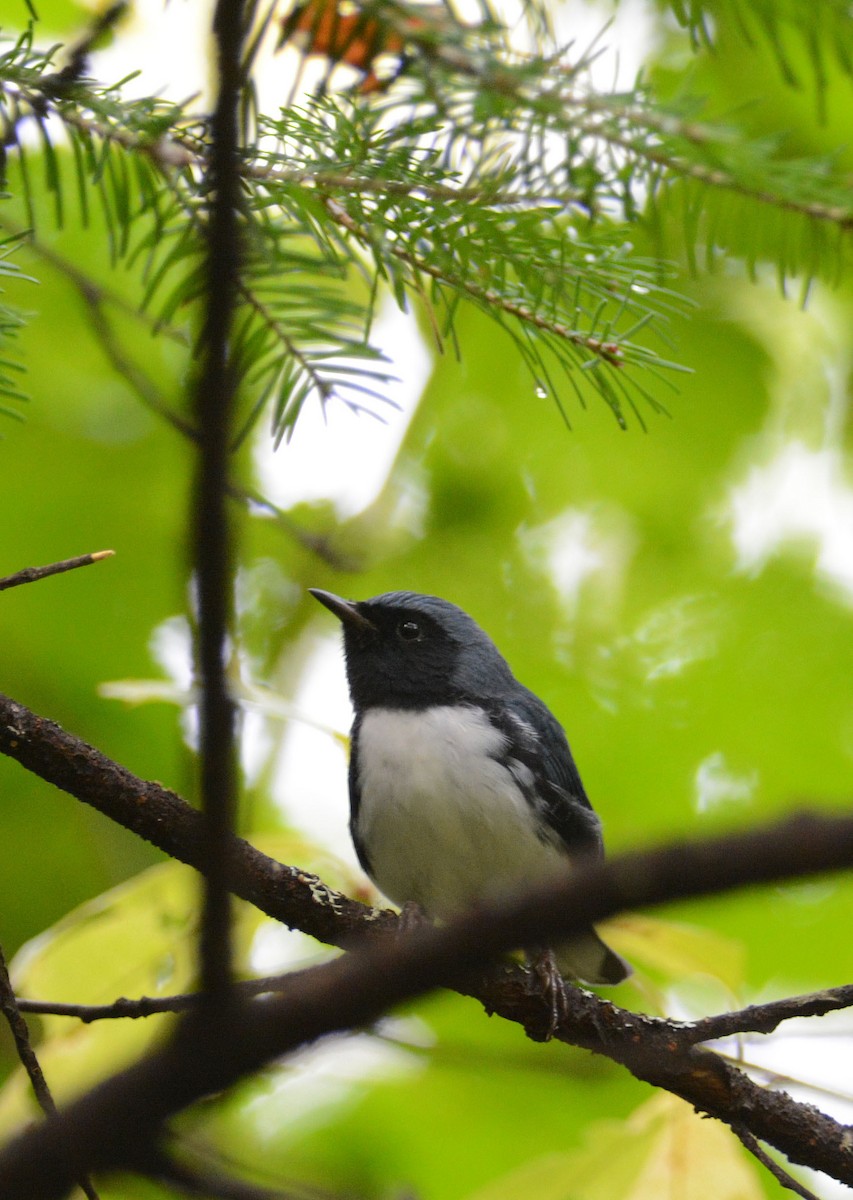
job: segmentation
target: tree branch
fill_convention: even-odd
[[[328,889],[317,877],[275,862],[240,839],[230,839],[232,890],[276,918],[331,944],[358,947],[352,955],[281,979],[282,992],[259,1003],[237,1001],[227,1041],[213,1035],[201,1016],[191,1016],[169,1047],[104,1084],[69,1108],[62,1124],[81,1149],[86,1167],[132,1166],[137,1146],[171,1115],[202,1096],[223,1088],[272,1059],[325,1034],[367,1024],[396,1004],[443,985],[479,999],[488,1010],[520,1024],[531,1037],[545,1037],[550,1015],[520,968],[485,970],[507,948],[568,937],[572,932],[624,910],[847,867],[853,864],[853,816],[799,816],[766,827],[693,844],[676,844],[580,867],[563,885],[466,918],[441,929],[427,928],[404,940],[379,936],[397,928],[396,916],[354,902]],[[559,1039],[601,1053],[625,1065],[635,1076],[679,1095],[701,1111],[748,1130],[792,1159],[853,1184],[853,1145],[846,1128],[814,1108],[758,1086],[739,1069],[708,1050],[684,1045],[677,1023],[630,1013],[579,989],[570,989],[569,1007],[555,1034]],[[200,815],[165,788],[140,780],[81,741],[8,699],[0,696],[0,750],[187,863],[202,866]],[[60,1196],[68,1178],[56,1151],[56,1132],[49,1123],[20,1137],[0,1158],[0,1200],[41,1191]]]
[[[56,1105],[39,1061],[31,1043],[28,1026],[22,1016],[13,991],[4,954],[0,947],[0,1007],[10,1028],[19,1059],[27,1075],[39,1106],[47,1116],[53,1116],[57,1113]],[[88,1200],[100,1200],[87,1175],[79,1175],[78,1183]]]
[[[114,556],[114,550],[106,550],[79,556],[40,567],[25,568],[9,576],[0,578],[0,591],[37,581],[53,575],[66,572],[83,566],[90,565],[106,558]]]
[[[86,1024],[101,1020],[130,1019],[140,1019],[163,1013],[185,1012],[197,1006],[203,995],[197,992],[155,997],[141,997],[137,999],[119,998],[109,1004],[93,1005],[42,1001],[16,997],[17,1006],[20,1011],[37,1015],[53,1015],[75,1018]],[[235,981],[232,986],[235,992],[244,997],[282,990],[282,982],[288,977],[278,975]]]
[[[794,1178],[764,1150],[753,1136],[745,1127],[735,1125],[731,1128],[748,1152],[772,1174],[782,1186],[800,1196],[802,1200],[818,1200],[817,1195]]]
[[[853,818],[798,817],[757,832],[735,834],[694,845],[678,844],[582,866],[565,883],[462,918],[443,928],[426,927],[405,938],[378,938],[327,964],[289,975],[281,995],[236,1005],[226,1044],[202,1014],[185,1022],[169,1045],[98,1087],[66,1110],[60,1127],[78,1150],[79,1160],[100,1170],[133,1165],[140,1143],[155,1136],[163,1121],[200,1096],[219,1091],[276,1057],[327,1034],[370,1024],[390,1007],[448,982],[466,992],[500,999],[500,1011],[520,1019],[511,1002],[514,988],[519,1011],[530,1014],[531,1000],[538,1011],[539,1031],[548,1021],[540,998],[529,996],[519,972],[507,972],[493,989],[479,975],[498,954],[513,946],[560,939],[626,907],[690,895],[715,894],[743,881],[769,881],[853,862]],[[649,1022],[574,988],[559,1036],[623,1062],[635,1075],[674,1092],[703,1111],[743,1127],[797,1160],[853,1183],[853,1150],[846,1129],[819,1112],[778,1093],[767,1093],[709,1051],[692,1048],[684,1052],[668,1038],[668,1022]],[[0,1200],[30,1194],[62,1196],[69,1180],[56,1148],[57,1130],[48,1123],[23,1134],[0,1158]]]
[[[205,180],[210,192],[209,216],[205,228],[205,312],[201,337],[202,367],[195,383],[195,425],[199,433],[199,457],[193,511],[193,559],[197,582],[198,622],[196,649],[200,679],[200,778],[204,825],[205,886],[200,951],[203,989],[222,1002],[226,999],[231,976],[231,935],[229,879],[230,839],[235,821],[237,780],[235,739],[235,708],[225,677],[233,591],[233,547],[226,509],[230,442],[237,377],[230,346],[234,315],[239,291],[242,257],[238,224],[242,204],[239,159],[238,109],[243,82],[241,64],[246,0],[218,0],[213,21],[218,83],[217,102],[210,121],[210,151]]]
[[[176,859],[203,871],[202,814],[160,784],[143,780],[53,723],[0,693],[0,750],[40,777],[91,806]],[[315,875],[277,862],[240,838],[230,838],[230,890],[274,918],[299,929],[328,944],[348,946],[368,930],[394,929],[396,918],[390,911],[373,910],[332,890]]]
[[[853,1006],[853,983],[813,993],[786,998],[759,1005],[752,1005],[740,1010],[714,1015],[685,1025],[681,1028],[680,1035],[685,1045],[710,1041],[746,1032],[771,1033],[784,1021],[797,1018],[819,1016]]]
[[[853,1006],[853,985],[844,985],[824,991],[786,998],[729,1012],[714,1015],[692,1022],[669,1021],[673,1039],[683,1048],[745,1033],[769,1034],[787,1020],[821,1016]],[[121,997],[110,1003],[93,1005],[31,999],[16,997],[19,1011],[36,1015],[54,1015],[77,1019],[86,1024],[102,1020],[127,1019],[141,1019],[168,1012],[184,1012],[194,1007],[200,1000],[200,994],[193,992],[166,996],[130,998]],[[232,986],[242,995],[255,995],[282,990],[283,975],[237,980]]]

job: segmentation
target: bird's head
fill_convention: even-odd
[[[386,593],[363,601],[350,601],[319,589],[309,589],[312,595],[339,618],[343,627],[347,672],[353,704],[357,710],[372,706],[415,708],[497,696],[514,682],[510,668],[486,633],[460,607],[437,597],[407,592]]]

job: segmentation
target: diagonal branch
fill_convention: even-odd
[[[30,233],[27,246],[57,271],[74,287],[85,307],[94,336],[108,362],[143,403],[176,431],[194,443],[199,443],[199,432],[184,416],[170,406],[154,379],[126,353],[113,329],[108,316],[108,307],[114,307],[140,321],[153,325],[142,311],[132,305],[118,293],[109,290]],[[298,524],[290,514],[257,492],[231,482],[227,488],[229,497],[244,507],[261,511],[274,520],[276,526],[301,546],[338,571],[348,573],[362,569],[363,564],[358,557],[337,547],[330,536],[316,533]],[[263,306],[251,290],[242,285],[241,290],[244,300],[258,311],[270,325],[272,318],[264,313]],[[12,222],[0,218],[0,226],[15,236],[22,236],[26,231]],[[162,325],[157,330],[173,340],[182,341],[183,337],[178,331]],[[0,589],[14,585],[0,579]],[[283,330],[275,328],[276,336],[283,338]],[[296,355],[299,349],[286,345]]]
[[[831,1012],[853,1007],[853,983],[838,987],[750,1006],[740,1010],[710,1016],[684,1025],[679,1035],[685,1045],[711,1041],[747,1032],[766,1034],[772,1033],[782,1022],[792,1019],[825,1015]]]
[[[88,804],[177,860],[203,871],[203,816],[175,793],[156,783],[142,780],[88,744],[7,697],[0,695],[0,750],[48,782]],[[371,929],[391,931],[396,921],[391,911],[372,910],[329,889],[315,875],[279,863],[238,837],[230,839],[230,890],[265,913],[330,945],[348,945]]]
[[[37,581],[50,576],[68,571],[100,561],[106,558],[114,556],[114,550],[104,550],[86,554],[39,567],[24,568],[12,575],[0,579],[0,591]]]
[[[486,970],[506,948],[555,939],[626,909],[853,866],[853,816],[801,816],[761,828],[697,843],[636,852],[578,870],[561,886],[468,917],[442,929],[427,928],[404,940],[386,936],[398,926],[393,914],[368,908],[330,890],[315,877],[275,862],[239,839],[232,839],[230,884],[234,891],[279,920],[332,944],[357,947],[353,954],[282,979],[280,995],[267,995],[262,1005],[236,1001],[227,1044],[193,1017],[170,1047],[100,1087],[67,1110],[68,1136],[78,1139],[86,1166],[132,1165],[134,1148],[173,1114],[207,1093],[222,1089],[275,1057],[326,1034],[367,1024],[394,1005],[439,986],[450,986],[481,1001],[488,1010],[520,1024],[531,1037],[544,1037],[550,1017],[521,969]],[[817,1110],[755,1084],[736,1066],[707,1050],[683,1044],[680,1024],[630,1013],[579,989],[571,989],[569,1009],[555,1034],[559,1039],[599,1052],[626,1066],[636,1077],[670,1091],[732,1126],[738,1125],[795,1160],[853,1184],[853,1147],[846,1128]],[[82,742],[13,701],[0,697],[0,750],[187,863],[202,865],[201,816],[173,793],[139,779]],[[0,1157],[0,1200],[36,1192],[33,1179],[66,1181],[56,1153],[55,1131],[43,1127],[24,1135]]]
[[[801,1200],[820,1200],[814,1193],[793,1177],[762,1148],[759,1143],[747,1129],[742,1126],[733,1125],[732,1129],[747,1151],[771,1173],[783,1187],[801,1197]]]
[[[14,995],[4,954],[0,947],[0,1008],[8,1023],[20,1061],[28,1077],[39,1106],[47,1116],[55,1116],[57,1110],[53,1097],[30,1039],[29,1029]],[[80,1174],[78,1183],[88,1200],[99,1200],[98,1195],[87,1176]]]
[[[327,1034],[367,1025],[392,1006],[449,982],[467,992],[482,992],[480,973],[507,947],[562,938],[629,905],[657,903],[674,897],[718,893],[748,878],[767,882],[853,861],[853,818],[799,817],[756,832],[735,834],[694,845],[677,844],[585,866],[564,883],[461,918],[442,928],[426,927],[405,938],[377,938],[333,962],[291,974],[281,995],[236,1005],[227,1045],[204,1017],[184,1023],[170,1044],[97,1088],[68,1108],[58,1128],[76,1146],[81,1163],[103,1170],[133,1165],[140,1145],[155,1137],[163,1122],[200,1096],[219,1091],[278,1056]],[[845,1127],[782,1094],[765,1092],[712,1053],[694,1048],[684,1053],[666,1039],[667,1022],[637,1024],[637,1018],[578,990],[571,996],[569,1018],[575,1044],[592,1046],[627,1066],[635,1075],[674,1092],[705,1112],[744,1127],[797,1160],[826,1171],[845,1182],[853,1182],[853,1151]],[[57,1153],[57,1124],[26,1131],[0,1157],[0,1200],[31,1194],[60,1197],[68,1189],[67,1169]]]

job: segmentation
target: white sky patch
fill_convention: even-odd
[[[165,674],[166,679],[129,679],[103,682],[98,689],[100,695],[130,704],[161,702],[176,704],[180,709],[180,724],[184,742],[194,751],[198,751],[198,712],[194,697],[194,676],[192,662],[192,643],[189,622],[184,615],[176,615],[166,619],[154,628],[149,639],[149,654]]]
[[[706,813],[724,806],[745,804],[750,801],[758,785],[759,776],[757,771],[753,771],[738,773],[729,768],[724,755],[720,750],[706,757],[698,766],[695,776],[695,807],[698,813]]]
[[[337,952],[322,946],[315,940],[276,921],[266,920],[260,925],[253,938],[249,954],[249,964],[253,972],[260,977],[282,973],[290,969],[298,969],[335,956]]]
[[[633,88],[640,71],[652,50],[655,33],[656,19],[645,0],[626,0],[611,8],[584,0],[574,0],[554,6],[553,19],[557,43],[563,46],[572,43],[567,57],[572,60],[583,54],[591,47],[600,52],[590,67],[589,77],[596,89],[606,92]]]
[[[724,291],[727,311],[763,344],[771,364],[767,389],[772,401],[765,426],[757,443],[748,447],[750,465],[730,491],[726,519],[730,524],[738,571],[757,575],[769,561],[795,543],[814,545],[816,575],[831,584],[848,603],[853,602],[853,482],[844,461],[843,434],[849,411],[848,382],[851,368],[848,315],[827,290],[816,287],[805,312],[783,299],[768,280],[758,303],[755,290],[741,287]]]
[[[273,735],[266,720],[256,712],[243,706],[240,713],[240,724],[238,740],[240,763],[246,777],[247,785],[251,786],[255,784],[273,744]]]
[[[178,103],[206,90],[211,80],[209,56],[212,47],[211,30],[212,0],[190,3],[163,4],[162,0],[135,0],[127,15],[118,25],[118,32],[109,45],[97,52],[97,77],[105,83],[115,83],[134,70],[141,68],[141,74],[124,85],[123,96],[134,97],[158,94]],[[93,2],[90,6],[94,11],[99,6]]]
[[[103,685],[99,691],[103,694],[132,703],[148,698],[177,703],[181,707],[180,722],[184,741],[194,751],[198,750],[198,711],[194,696],[190,624],[183,615],[165,619],[153,632],[149,644],[152,657],[168,678],[168,682],[127,680]],[[251,707],[242,706],[240,712],[238,745],[241,765],[249,782],[253,781],[270,751],[272,736],[264,715]]]
[[[817,573],[840,589],[849,602],[853,602],[853,487],[847,477],[844,459],[840,449],[811,449],[801,441],[793,440],[783,445],[771,461],[751,468],[743,481],[733,489],[731,496],[732,537],[736,552],[738,569],[755,575],[787,545],[805,538],[814,543]]]
[[[361,1095],[365,1086],[375,1080],[415,1073],[423,1068],[419,1056],[368,1034],[327,1037],[314,1046],[292,1057],[276,1073],[268,1073],[269,1084],[258,1097],[246,1105],[246,1113],[252,1116],[254,1131],[257,1137],[278,1141],[284,1136],[292,1137],[308,1131],[320,1121],[328,1121],[334,1110]]]
[[[289,727],[283,739],[273,785],[273,795],[289,823],[354,867],[357,861],[349,833],[348,765],[346,753],[339,742],[321,729],[296,720]],[[294,708],[312,715],[320,722],[342,732],[348,732],[352,721],[352,709],[348,697],[340,635],[336,634],[319,642],[302,675],[301,682],[293,700]]]
[[[195,684],[193,678],[191,632],[186,616],[178,615],[168,618],[155,627],[149,640],[149,653],[166,678],[113,680],[102,683],[98,689],[99,695],[132,705],[155,702],[174,704],[180,709],[179,722],[184,742],[194,752],[198,751],[199,726]],[[273,736],[268,723],[270,709],[277,719],[295,719],[299,715],[290,707],[276,704],[274,694],[245,686],[241,689],[232,681],[240,707],[238,742],[241,765],[250,784],[256,779],[271,749]],[[246,672],[247,664],[242,663],[242,670]]]
[[[97,52],[98,77],[113,83],[142,64],[143,74],[126,85],[126,95],[148,95],[157,92],[178,100],[203,91],[210,85],[209,61],[212,0],[186,4],[163,4],[161,0],[136,0],[128,16],[120,23],[118,36],[108,46]],[[592,68],[595,85],[603,89],[630,87],[649,52],[655,27],[647,0],[624,0],[615,10],[584,0],[572,0],[571,4],[555,5],[553,17],[557,43],[572,46],[574,60],[595,41],[602,51]],[[265,111],[274,111],[286,98],[294,65],[287,53],[270,54],[261,57],[260,92]],[[510,29],[524,27],[523,6],[520,0],[503,0],[494,7],[504,13]],[[482,18],[477,0],[456,0],[454,7],[463,21],[474,25]],[[266,38],[270,50],[278,35],[275,28]],[[282,12],[289,12],[289,5],[282,3]]]
[[[190,628],[186,616],[176,615],[165,620],[155,627],[149,640],[149,650],[155,662],[162,667],[176,686],[188,693],[193,685],[192,649]]]
[[[577,509],[567,509],[557,517],[541,526],[519,532],[525,548],[536,558],[543,557],[564,605],[572,611],[576,609],[583,583],[593,574],[602,568],[606,559],[606,551],[600,537],[596,535],[591,514]]]
[[[241,764],[250,783],[264,767],[279,732],[268,723],[285,724],[271,791],[288,824],[359,870],[349,834],[348,765],[345,749],[331,731],[348,733],[353,715],[347,689],[340,635],[335,633],[316,642],[293,700],[283,701],[272,692],[250,685],[236,696],[241,705],[239,741]],[[190,749],[197,750],[198,732],[197,708],[192,697],[191,643],[189,625],[185,617],[177,616],[160,623],[151,636],[149,648],[154,660],[169,680],[127,680],[103,685],[100,693],[131,703],[160,700],[181,705],[181,732]]]
[[[328,402],[325,413],[318,401],[310,400],[301,413],[291,442],[274,451],[269,433],[264,427],[257,443],[256,464],[265,496],[283,508],[299,502],[331,499],[343,518],[365,509],[380,493],[418,403],[431,366],[431,358],[412,315],[403,313],[388,299],[374,324],[373,342],[384,349],[391,361],[388,371],[400,377],[380,388],[399,408],[374,403],[385,424],[366,414],[356,415],[339,402]]]
[[[797,1101],[815,1105],[842,1124],[853,1124],[853,1093],[850,1089],[850,1040],[853,1035],[853,1024],[849,1012],[830,1013],[818,1020],[809,1018],[788,1020],[776,1033],[763,1038],[748,1035],[744,1053],[746,1061],[766,1069],[757,1077],[766,1079],[770,1086],[781,1087]],[[852,1190],[839,1182],[818,1172],[809,1171],[810,1184],[823,1200],[849,1200]],[[735,1057],[740,1053],[737,1044],[730,1042],[716,1044]]]
[[[713,656],[718,643],[717,615],[712,603],[702,594],[689,594],[676,597],[660,605],[644,616],[632,636],[633,648],[647,682],[653,683],[677,676],[697,663]]]

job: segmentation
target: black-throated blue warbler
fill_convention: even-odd
[[[319,589],[310,589],[312,595],[340,619],[343,627],[346,668],[354,711],[349,774],[352,836],[361,865],[383,893],[398,905],[417,904],[430,916],[444,919],[475,903],[494,899],[566,871],[576,856],[603,854],[600,822],[590,804],[562,728],[545,704],[517,679],[489,636],[458,606],[437,597],[397,591],[355,603]],[[561,972],[591,984],[619,984],[631,969],[592,929],[558,949],[556,961]]]

